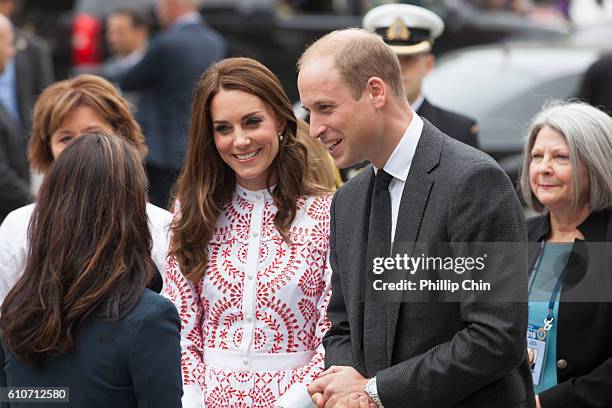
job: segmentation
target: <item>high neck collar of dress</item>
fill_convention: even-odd
[[[254,202],[267,201],[271,201],[273,198],[268,189],[257,190],[255,191],[246,189],[237,184],[236,183],[236,187],[235,191],[238,196],[246,200]],[[274,190],[275,186],[270,187],[270,191]]]

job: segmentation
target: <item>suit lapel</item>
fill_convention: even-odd
[[[28,81],[31,77],[30,73],[31,69],[27,60],[26,49],[22,47],[17,53],[15,57],[15,88],[17,104],[17,107],[24,129],[30,129],[31,117],[30,107],[33,106],[33,101],[30,100],[30,93]],[[22,42],[26,40],[22,38]]]
[[[349,249],[343,253],[350,254],[347,260],[349,264],[347,271],[352,276],[347,276],[349,296],[347,298],[352,301],[347,306],[347,312],[352,327],[357,329],[351,339],[356,343],[352,346],[358,349],[363,349],[364,302],[362,303],[364,286],[363,287],[364,269],[366,263],[368,232],[368,228],[371,206],[371,200],[374,181],[373,169],[370,164],[363,171],[362,178],[353,189],[351,199],[349,203],[352,207],[351,215],[347,219],[347,228],[339,238],[346,241]]]
[[[393,253],[398,253],[411,255],[418,237],[424,212],[434,183],[433,177],[429,173],[439,164],[443,140],[439,133],[427,120],[423,118],[424,126],[402,194],[396,228]],[[388,364],[391,365],[394,341],[398,317],[402,301],[403,291],[398,291],[391,294],[394,298],[388,303],[387,324],[387,352]],[[403,279],[403,276],[398,276],[398,279]]]

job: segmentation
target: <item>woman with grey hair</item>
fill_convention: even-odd
[[[594,248],[603,248],[602,244],[593,245],[592,242],[608,242],[612,240],[611,208],[612,204],[612,166],[609,161],[612,156],[612,118],[603,112],[587,104],[575,102],[566,103],[556,102],[547,106],[534,117],[529,130],[520,185],[525,202],[534,210],[543,214],[527,221],[530,245],[529,258],[529,325],[527,338],[530,355],[534,356],[532,371],[538,408],[581,407],[612,407],[612,303],[605,301],[612,298],[612,293],[582,292],[577,299],[575,295],[582,282],[595,282],[595,286],[604,287],[612,272],[608,263],[596,261],[607,256],[604,250],[592,257]]]

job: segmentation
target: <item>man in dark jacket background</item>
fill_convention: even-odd
[[[187,143],[188,126],[191,110],[191,96],[195,84],[205,69],[226,55],[226,47],[224,39],[215,31],[206,25],[199,13],[196,0],[158,0],[156,10],[159,21],[164,29],[151,41],[149,48],[142,60],[125,73],[114,79],[124,91],[141,91],[136,116],[143,128],[149,150],[146,162],[150,185],[150,200],[155,205],[167,207],[169,198],[169,191],[181,167]]]
[[[12,210],[29,203],[32,199],[30,191],[30,177],[26,155],[28,134],[32,124],[32,111],[36,97],[54,80],[50,48],[44,40],[13,26],[9,20],[19,3],[14,0],[0,0],[0,16],[2,16],[2,40],[0,62],[0,222]]]
[[[26,155],[24,135],[20,126],[5,107],[0,100],[0,223],[10,211],[28,203],[31,199],[29,185],[29,174]],[[13,31],[11,23],[4,15],[0,14],[0,73],[4,72],[6,67],[13,58],[15,51],[13,44]]]

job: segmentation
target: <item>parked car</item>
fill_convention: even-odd
[[[425,81],[424,92],[431,101],[439,106],[469,115],[477,119],[480,126],[479,139],[481,148],[497,160],[516,184],[520,170],[525,132],[529,122],[548,100],[575,97],[582,77],[587,68],[603,51],[597,47],[575,47],[564,43],[556,45],[546,44],[505,43],[494,45],[469,48],[450,53],[437,61],[437,65]]]

